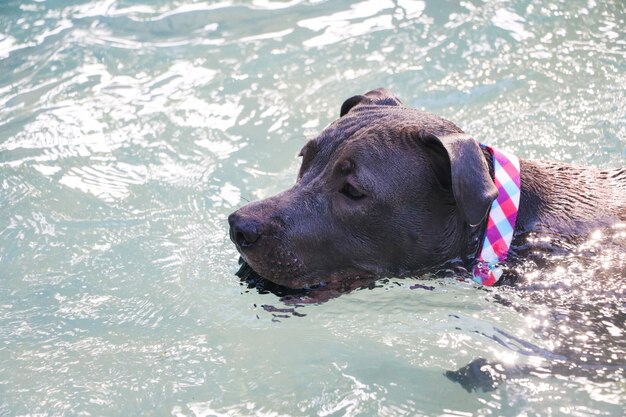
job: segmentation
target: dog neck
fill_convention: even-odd
[[[496,284],[503,273],[498,264],[506,260],[513,238],[516,227],[521,191],[520,161],[515,155],[489,146],[481,145],[489,164],[491,174],[498,191],[498,196],[491,205],[487,219],[483,224],[481,229],[483,238],[476,257],[477,262],[473,270],[473,276],[475,281],[483,285],[490,286]]]

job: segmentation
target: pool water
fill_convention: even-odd
[[[626,271],[624,226],[597,232],[580,244],[534,256],[519,267],[531,283],[521,288],[483,289],[459,277],[382,280],[372,288],[356,290],[321,303],[294,303],[239,282],[236,250],[229,240],[226,217],[246,201],[267,197],[290,186],[295,181],[301,146],[336,117],[345,98],[385,85],[407,104],[447,117],[480,140],[530,158],[543,158],[609,168],[626,166],[626,8],[623,1],[440,0],[282,1],[80,0],[8,1],[0,3],[0,416],[254,416],[542,415],[621,416],[626,402]],[[516,366],[535,366],[544,369],[504,381],[493,390],[469,392],[444,376],[478,358]]]

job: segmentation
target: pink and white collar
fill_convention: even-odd
[[[488,221],[484,241],[473,270],[473,280],[485,286],[491,286],[497,283],[503,272],[499,264],[506,260],[512,241],[518,212],[520,196],[520,165],[519,160],[516,156],[509,153],[489,146],[480,145],[492,153],[494,168],[494,182],[498,191],[498,196],[493,202],[489,212]]]

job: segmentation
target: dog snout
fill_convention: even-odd
[[[253,246],[261,238],[260,226],[258,222],[251,218],[242,216],[236,213],[230,215],[228,219],[230,227],[230,238],[237,247],[244,250]]]

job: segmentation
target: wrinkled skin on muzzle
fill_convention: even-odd
[[[263,278],[290,288],[305,288],[320,284],[388,275],[406,275],[441,263],[466,251],[467,225],[480,223],[495,195],[486,164],[478,145],[453,124],[431,114],[404,107],[388,91],[380,89],[348,100],[342,105],[341,116],[317,137],[306,144],[301,153],[302,163],[296,184],[292,188],[270,198],[245,205],[229,217],[230,236],[245,261]],[[453,178],[457,158],[462,156],[466,165],[479,164],[479,171],[471,181],[487,183],[477,196],[463,195]]]

